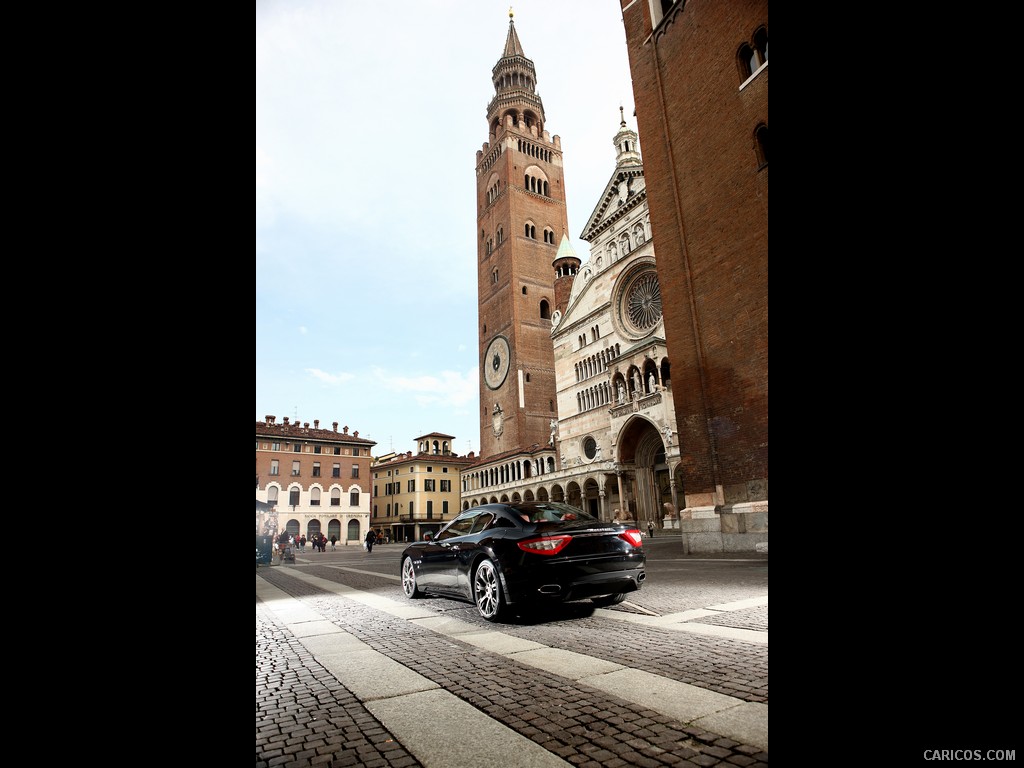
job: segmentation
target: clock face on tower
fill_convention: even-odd
[[[506,379],[509,369],[510,347],[506,338],[500,335],[492,339],[485,352],[483,360],[483,372],[485,381],[488,387],[493,390],[498,389]]]

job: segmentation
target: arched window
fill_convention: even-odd
[[[741,84],[753,75],[767,62],[768,54],[768,37],[766,27],[760,27],[754,34],[751,42],[744,42],[739,48],[737,54],[737,64],[739,69]]]
[[[542,300],[540,303],[540,318],[548,320],[550,319],[550,308],[549,304],[547,300]]]
[[[768,62],[768,35],[766,27],[761,27],[754,33],[754,46],[755,50],[759,55],[762,63]]]
[[[759,168],[765,167],[768,163],[768,129],[766,125],[759,125],[755,132],[755,151]]]

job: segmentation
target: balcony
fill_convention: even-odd
[[[430,517],[429,518],[424,514],[415,514],[411,515],[405,514],[400,514],[398,517],[399,522],[404,523],[431,522],[431,523],[444,522],[444,518],[443,515]]]

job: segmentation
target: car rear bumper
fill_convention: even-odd
[[[600,595],[632,592],[640,590],[646,577],[645,567],[638,567],[588,573],[580,573],[570,576],[563,573],[560,578],[555,578],[556,574],[548,574],[551,578],[546,579],[542,576],[529,582],[508,587],[507,601],[511,603],[524,602],[564,602],[584,599]]]

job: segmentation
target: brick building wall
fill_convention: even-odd
[[[756,151],[755,130],[768,124],[768,63],[748,79],[743,75],[736,53],[760,28],[767,29],[768,7],[766,0],[713,3],[700,0],[670,4],[654,0],[622,0],[623,17],[634,92],[638,128],[644,154],[652,234],[656,242],[658,273],[664,300],[665,332],[670,355],[687,506],[767,501],[768,453],[768,168]]]
[[[536,75],[532,61],[525,56],[511,18],[505,48],[492,73],[495,95],[488,107],[488,140],[477,154],[479,354],[483,369],[480,384],[481,458],[548,443],[550,419],[556,414],[554,364],[550,333],[556,302],[552,265],[567,224],[560,138],[549,133],[541,99],[535,91]],[[508,340],[510,351],[509,372],[502,384],[493,390],[486,381],[489,346],[499,333]],[[499,405],[503,422],[499,435],[493,430],[495,404]]]

